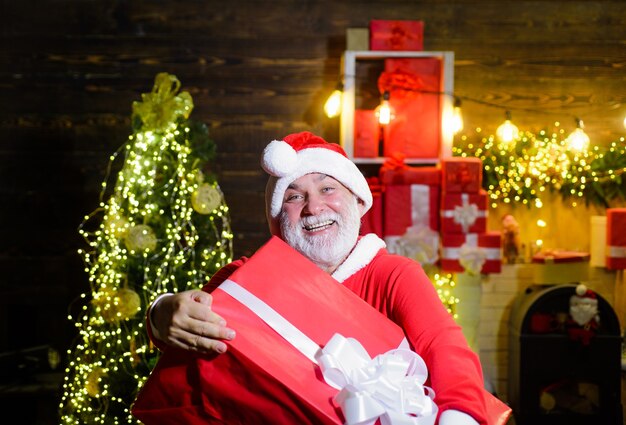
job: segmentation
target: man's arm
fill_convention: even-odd
[[[456,424],[471,425],[487,423],[486,414],[484,385],[481,367],[478,357],[468,346],[460,328],[443,306],[433,286],[419,265],[413,264],[395,270],[402,272],[396,274],[390,287],[392,316],[394,321],[402,327],[415,351],[423,357],[428,367],[429,377],[436,394],[436,401],[441,413],[439,423],[443,425]]]

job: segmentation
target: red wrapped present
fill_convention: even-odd
[[[481,233],[486,232],[487,228],[488,204],[488,194],[483,190],[477,193],[444,193],[442,196],[441,221],[441,233]]]
[[[626,208],[609,208],[606,210],[607,224],[606,243],[607,245],[606,250],[607,254],[606,261],[606,267],[609,269],[626,269]]]
[[[355,110],[354,143],[354,157],[363,158],[378,157],[379,153],[378,151],[380,127],[374,110]]]
[[[442,71],[441,60],[437,58],[400,58],[400,59],[385,59],[385,72],[380,76],[378,84],[381,93],[390,92],[389,103],[393,111],[394,119],[385,127],[384,152],[385,156],[389,156],[396,152],[400,152],[411,158],[439,158],[441,147],[442,104],[441,99]]]
[[[214,311],[226,319],[231,327],[237,330],[237,337],[230,342],[226,353],[215,356],[206,356],[170,349],[165,352],[142,389],[133,407],[133,414],[145,424],[269,423],[292,424],[342,424],[351,414],[346,398],[355,397],[346,386],[339,392],[337,383],[324,373],[329,358],[338,364],[352,367],[361,364],[372,368],[372,362],[361,362],[361,358],[389,352],[421,358],[409,350],[395,350],[399,345],[406,346],[403,332],[399,327],[275,236],[212,293]],[[333,351],[336,341],[347,348],[365,351],[352,360],[331,357],[338,354]],[[353,378],[370,371],[360,370],[340,375],[350,383]],[[429,413],[422,416],[436,418],[436,405]],[[411,366],[425,373],[421,365],[411,361]],[[341,335],[355,339],[347,343]],[[422,387],[421,395],[430,398]],[[280,259],[280,267],[275,267],[276,259]]]
[[[441,172],[437,167],[429,166],[416,167],[407,165],[404,161],[405,155],[401,154],[397,154],[386,158],[379,171],[379,175],[380,181],[383,186],[394,185],[420,184],[434,186],[440,186],[441,180]]]
[[[383,237],[383,195],[382,188],[380,181],[377,177],[370,177],[366,178],[373,197],[372,207],[365,213],[361,219],[361,224],[360,233],[363,235],[370,233],[374,233],[381,238]]]
[[[385,186],[384,208],[384,236],[400,235],[404,234],[407,228],[411,226],[425,226],[434,231],[439,231],[439,188],[433,185],[417,184],[407,184],[403,185],[389,185]]]
[[[442,170],[442,190],[447,193],[454,192],[477,193],[482,187],[482,162],[479,158],[471,157],[452,157],[442,159],[440,163]]]
[[[370,33],[370,50],[384,50],[419,51],[423,50],[423,37],[424,21],[400,20],[371,20],[369,25]]]
[[[438,207],[439,203],[439,187],[434,185],[416,184],[406,184],[402,185],[391,185],[385,186],[384,204],[384,239],[390,252],[411,258],[422,264],[435,264],[438,259],[439,235]]]
[[[464,234],[442,234],[442,246],[440,264],[442,270],[448,272],[467,272],[471,274],[477,274],[500,273],[502,261],[501,248],[501,234],[498,230],[479,234],[472,233]]]

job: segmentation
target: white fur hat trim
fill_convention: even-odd
[[[266,148],[263,153],[262,166],[265,171],[277,178],[269,207],[270,216],[274,218],[278,217],[282,207],[285,192],[289,185],[298,178],[310,173],[322,173],[334,178],[349,189],[365,203],[364,213],[371,207],[373,200],[371,192],[363,174],[353,162],[338,152],[322,147],[304,148],[297,152],[286,142],[273,140]]]

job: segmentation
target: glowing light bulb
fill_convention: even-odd
[[[324,108],[325,114],[326,112],[327,117],[332,118],[337,116],[341,113],[342,101],[342,89],[338,86],[331,94],[325,103]]]
[[[510,144],[513,140],[517,139],[519,135],[519,131],[517,127],[511,121],[511,115],[509,111],[506,111],[506,120],[496,129],[496,134],[497,138],[506,144]]]
[[[384,125],[388,125],[394,117],[392,109],[389,103],[389,92],[385,91],[382,98],[380,105],[376,108],[375,113],[378,119],[379,124]]]
[[[450,122],[452,133],[456,134],[464,129],[464,125],[461,108],[461,103],[460,99],[456,99],[454,104],[453,113],[451,119],[451,124]]]
[[[584,125],[582,120],[577,118],[576,120],[577,128],[568,136],[566,140],[571,149],[578,151],[582,151],[587,149],[590,143],[589,136],[583,131]]]

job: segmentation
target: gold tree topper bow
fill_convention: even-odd
[[[132,106],[133,112],[133,119],[137,118],[141,119],[143,130],[151,129],[156,130],[161,129],[176,121],[179,117],[188,118],[193,108],[193,101],[191,95],[186,91],[177,94],[180,88],[180,82],[175,75],[165,73],[159,73],[155,78],[155,82],[151,93],[142,93],[142,101],[135,101]]]

